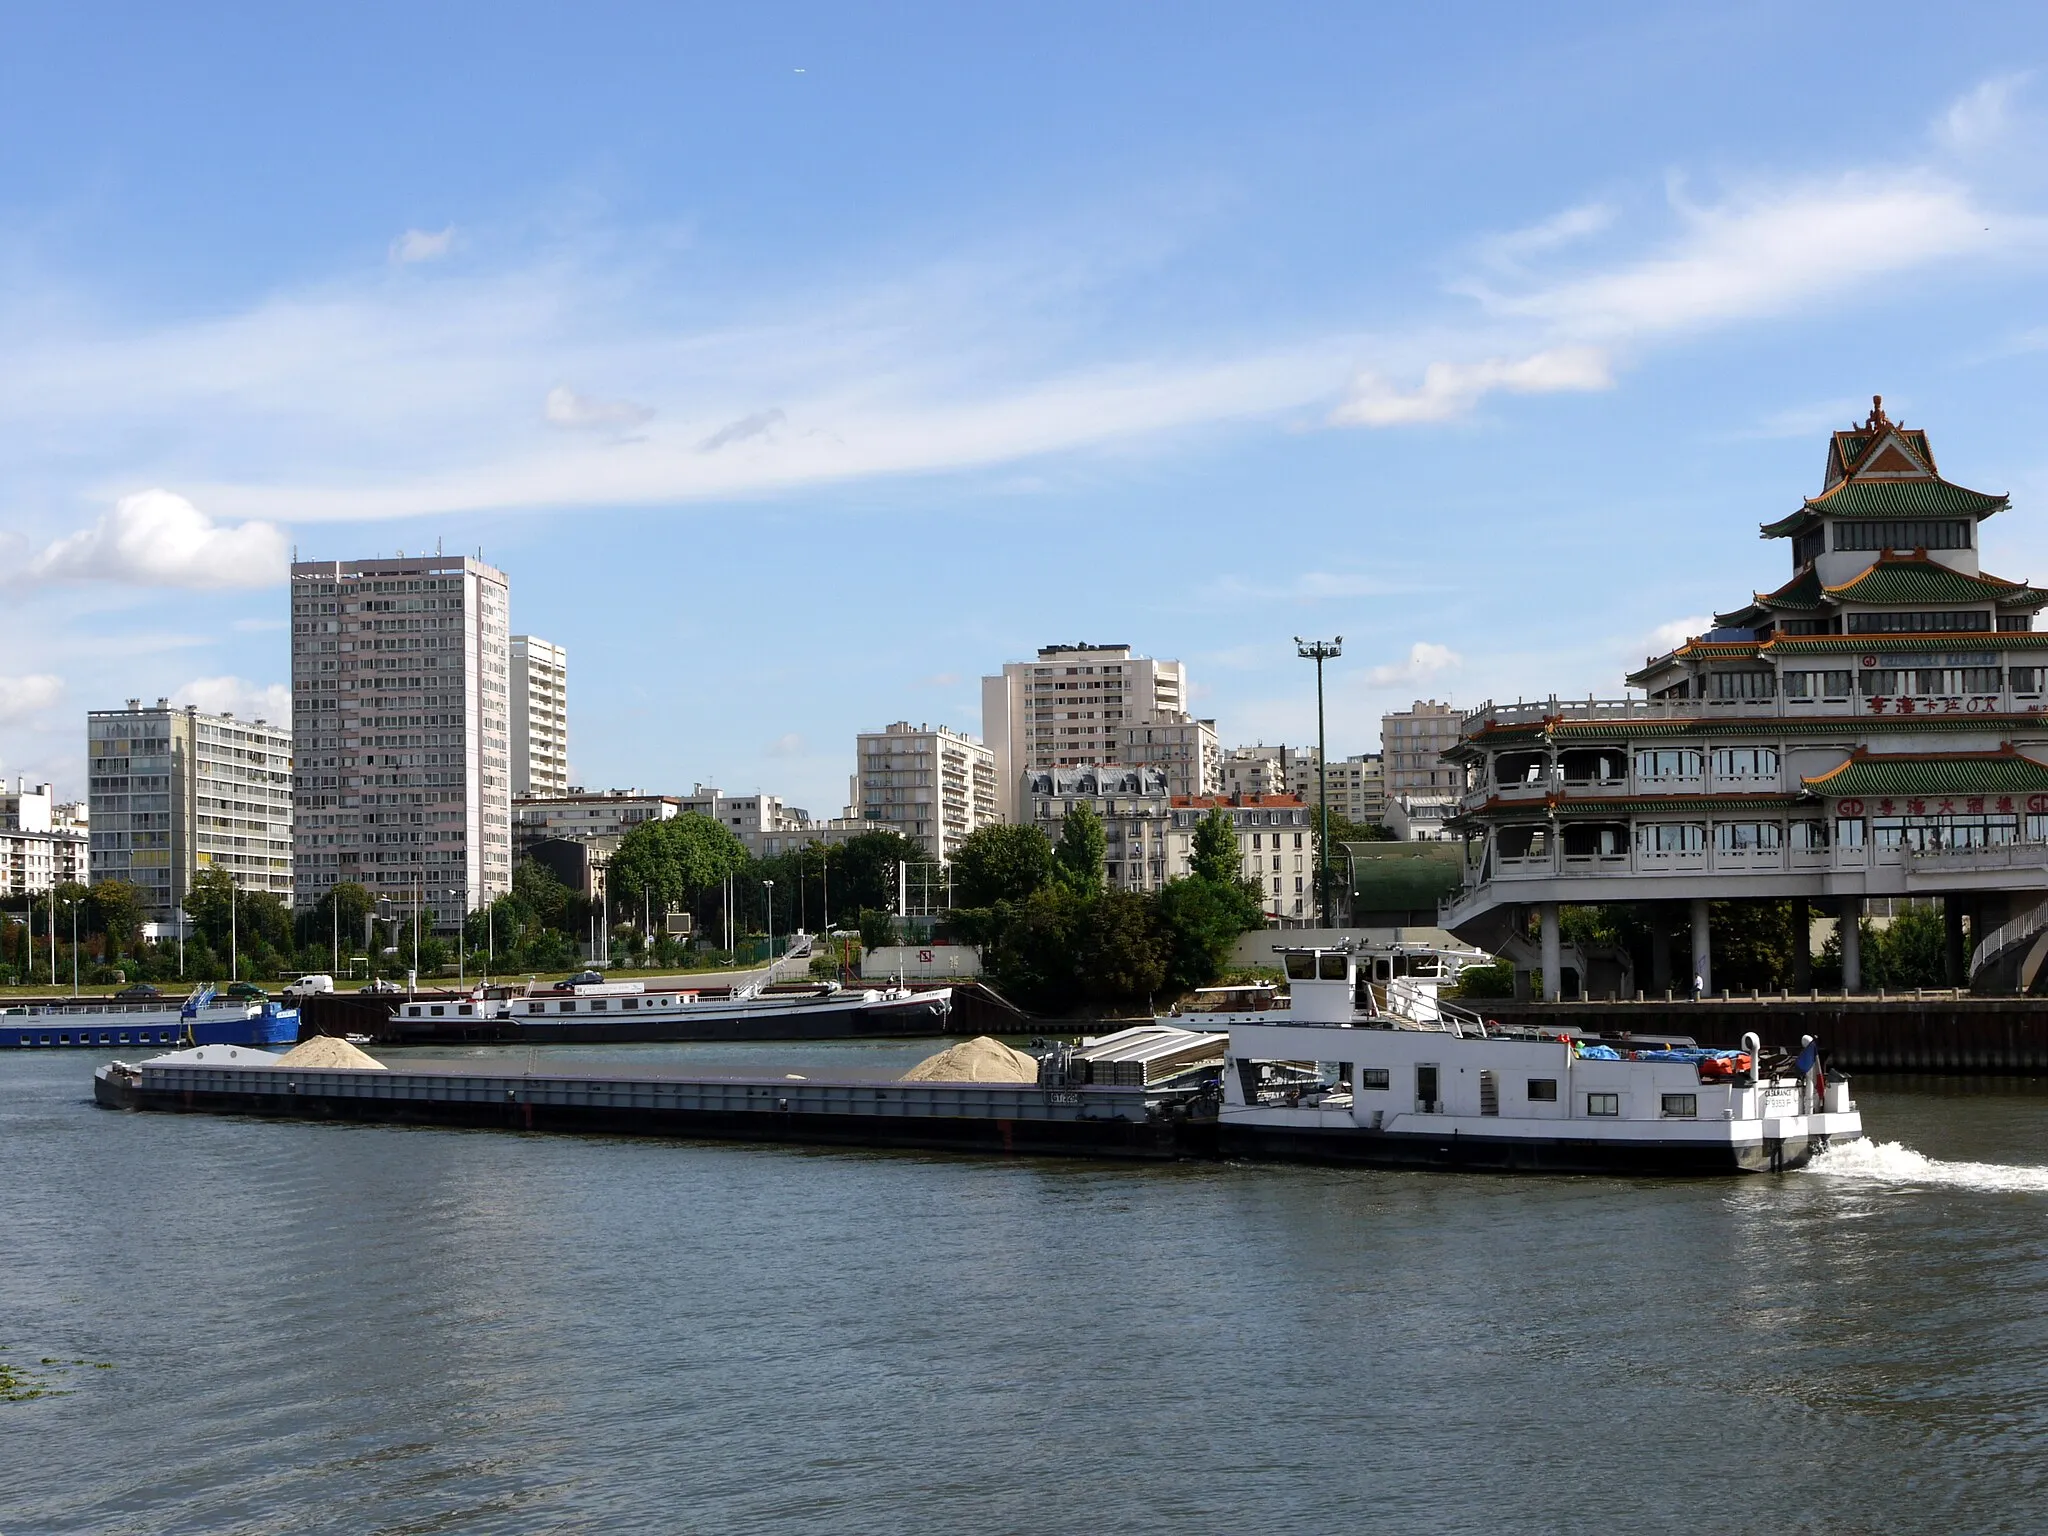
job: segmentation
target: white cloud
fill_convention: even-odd
[[[1576,346],[1545,350],[1519,359],[1494,358],[1467,364],[1440,362],[1429,365],[1418,388],[1405,392],[1377,373],[1364,372],[1355,380],[1349,396],[1330,416],[1334,424],[1378,427],[1440,421],[1464,414],[1482,396],[1497,391],[1526,394],[1603,390],[1612,387],[1613,379],[1605,354],[1597,348]]]
[[[1988,79],[1955,101],[1934,125],[1935,137],[1949,148],[1960,153],[1968,153],[1986,147],[2003,137],[2009,124],[2013,99],[2032,74],[2029,70]]]
[[[786,422],[786,414],[779,407],[753,413],[725,425],[705,438],[698,446],[700,452],[714,452],[730,444],[769,434],[778,426]]]
[[[1713,625],[1710,615],[1694,615],[1671,621],[1656,627],[1646,638],[1649,649],[1646,654],[1652,658],[1672,650],[1694,636],[1703,634]]]
[[[807,746],[806,740],[800,733],[790,732],[776,738],[765,747],[767,755],[775,757],[799,757],[805,754]]]
[[[1368,684],[1377,687],[1422,683],[1446,671],[1461,667],[1464,658],[1442,644],[1418,641],[1412,645],[1407,658],[1402,662],[1375,666],[1366,675]]]
[[[64,685],[62,678],[49,674],[31,674],[22,676],[0,676],[0,723],[14,723],[35,715],[54,703],[62,694]]]
[[[26,563],[25,574],[40,579],[115,581],[140,585],[194,588],[243,588],[270,585],[286,579],[289,549],[283,532],[271,523],[254,520],[233,526],[218,525],[184,497],[160,488],[125,495],[94,527],[60,538]]]
[[[451,224],[437,232],[409,229],[392,243],[389,250],[390,260],[400,264],[412,264],[436,260],[448,254],[452,247],[455,231]]]
[[[558,385],[547,393],[544,409],[547,422],[554,427],[583,430],[609,428],[629,428],[643,424],[655,414],[651,409],[626,401],[603,400],[581,395],[564,385]]]
[[[1611,205],[1595,203],[1566,209],[1532,226],[1492,237],[1482,242],[1479,249],[1481,258],[1495,265],[1514,266],[1529,258],[1570,245],[1608,228],[1614,221],[1617,212]]]
[[[260,718],[270,722],[289,723],[292,716],[291,690],[284,684],[259,684],[238,677],[225,675],[193,679],[170,696],[174,706],[194,705],[206,713],[232,713],[244,719]]]
[[[961,676],[958,672],[944,671],[917,679],[920,687],[951,687],[961,682]]]

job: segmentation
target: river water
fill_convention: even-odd
[[[0,1346],[63,1395],[0,1403],[0,1533],[1081,1532],[2042,1531],[2048,1523],[2048,1085],[1864,1079],[1856,1090],[1878,1145],[1795,1175],[1687,1182],[1371,1173],[1270,1166],[1122,1166],[116,1114],[91,1106],[87,1053],[0,1058]],[[707,1070],[901,1069],[927,1046],[623,1048],[613,1059],[689,1061]]]

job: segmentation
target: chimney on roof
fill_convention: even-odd
[[[126,707],[129,712],[139,712],[141,706],[141,702],[139,698],[131,698],[126,701]]]

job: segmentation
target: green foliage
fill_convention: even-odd
[[[1228,813],[1219,807],[1213,807],[1196,825],[1193,831],[1190,864],[1191,875],[1220,885],[1234,884],[1242,878],[1242,860],[1235,828]]]
[[[896,944],[895,920],[889,911],[875,908],[862,908],[858,915],[858,925],[863,950],[875,950]]]
[[[1514,967],[1511,960],[1499,960],[1487,965],[1469,966],[1461,971],[1456,986],[1451,995],[1461,999],[1511,998],[1514,993]]]
[[[1213,984],[1222,974],[1237,935],[1262,925],[1253,902],[1252,921],[1247,922],[1247,901],[1242,882],[1235,880],[1225,885],[1196,875],[1168,882],[1154,897],[1163,942],[1166,979],[1177,991]]]
[[[1946,986],[1944,916],[1939,905],[1907,907],[1882,927],[1865,918],[1860,925],[1861,989],[1868,990]],[[1818,986],[1841,986],[1841,947],[1839,924],[1813,965]]]
[[[839,911],[856,911],[867,907],[892,912],[898,903],[898,864],[927,865],[933,862],[921,843],[901,834],[887,831],[863,834],[837,846],[832,866],[832,904]],[[913,871],[913,883],[919,878]]]
[[[1075,801],[1070,804],[1063,819],[1060,837],[1053,851],[1054,877],[1065,890],[1079,897],[1093,897],[1103,890],[1107,837],[1102,819],[1088,801]]]
[[[1081,915],[1077,931],[1077,976],[1082,996],[1092,1003],[1111,1006],[1144,998],[1149,1003],[1161,988],[1168,974],[1168,948],[1158,927],[1154,905],[1138,893],[1108,888],[1090,900]]]
[[[87,895],[85,916],[92,933],[107,937],[115,951],[132,943],[140,931],[145,910],[141,892],[130,882],[119,880],[104,880],[90,887]]]
[[[616,910],[638,914],[649,903],[657,913],[691,904],[700,893],[747,869],[749,859],[745,846],[727,827],[710,818],[692,812],[676,818],[644,822],[624,835],[610,862],[606,881]]]
[[[978,829],[962,841],[952,860],[955,902],[964,907],[990,907],[997,902],[1022,902],[1050,881],[1054,870],[1054,846],[1040,829],[1031,825],[996,824]]]

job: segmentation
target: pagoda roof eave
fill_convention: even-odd
[[[2008,743],[1995,752],[1927,753],[1874,753],[1859,747],[1844,763],[1826,773],[1801,780],[1806,792],[1831,798],[1856,798],[2000,793],[2036,793],[2048,790],[2048,763],[2023,755]]]

